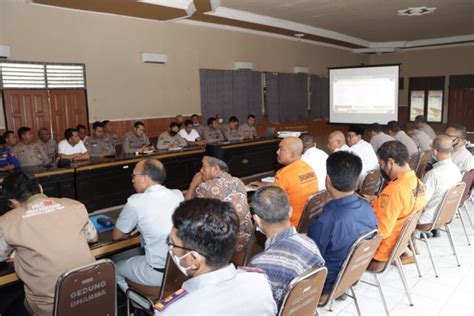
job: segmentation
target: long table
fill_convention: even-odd
[[[68,168],[63,168],[39,166],[24,169],[36,176],[47,195],[53,197],[66,197],[75,199],[83,203],[90,212],[124,204],[129,196],[133,194],[134,190],[131,181],[132,172],[137,162],[145,158],[151,158],[160,159],[166,169],[167,175],[164,185],[173,189],[186,190],[194,175],[201,167],[201,162],[204,152],[204,148],[195,146],[176,151],[160,150],[148,155],[123,155],[111,158],[93,158],[85,162],[74,163]],[[276,152],[278,145],[278,139],[260,139],[258,140],[217,144],[230,154],[229,170],[232,175],[238,177],[243,177],[258,173],[270,171],[277,169]],[[7,201],[4,197],[2,188],[0,186],[0,216],[9,209]],[[0,178],[0,183],[7,174],[1,173]]]

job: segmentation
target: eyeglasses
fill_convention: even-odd
[[[137,173],[132,173],[131,177],[133,178],[137,176],[145,176],[145,174]]]
[[[177,248],[189,251],[193,251],[196,252],[205,257],[208,258],[207,256],[193,249],[180,246],[177,245],[172,242],[170,235],[168,235],[166,239],[167,247],[168,245],[168,250],[171,252],[173,248]]]

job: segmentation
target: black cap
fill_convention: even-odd
[[[203,155],[218,159],[228,164],[231,158],[231,155],[219,146],[215,145],[208,144],[206,145],[205,154]]]

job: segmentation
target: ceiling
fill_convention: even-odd
[[[473,34],[474,30],[474,0],[417,0],[411,1],[389,0],[220,0],[221,6],[292,21],[337,32],[373,42],[408,41]],[[422,7],[422,6],[438,8],[432,13],[420,16],[398,16],[396,11],[412,7]]]
[[[464,43],[474,43],[474,0],[413,0],[409,1],[397,0],[193,0],[180,0],[175,2],[189,2],[191,6],[186,9],[171,8],[165,5],[156,5],[133,0],[26,0],[35,4],[55,6],[66,8],[122,15],[162,21],[179,20],[202,22],[266,33],[295,39],[295,34],[301,34],[304,41],[323,43],[361,53],[388,52],[418,47]],[[420,16],[399,16],[396,11],[419,6],[433,7],[437,8],[433,13]]]

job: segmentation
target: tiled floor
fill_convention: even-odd
[[[440,238],[431,238],[430,242],[440,278],[435,277],[425,245],[421,242],[416,243],[421,253],[418,258],[422,272],[422,278],[418,276],[415,265],[405,265],[404,269],[411,292],[414,305],[410,307],[397,270],[393,265],[380,279],[391,315],[427,315],[431,316],[438,315],[474,315],[474,246],[468,246],[459,217],[455,218],[451,226],[461,266],[458,267],[450,247],[447,235],[443,231]],[[384,308],[378,290],[364,283],[359,283],[355,289],[361,310],[362,315],[385,315]],[[349,297],[344,301],[334,301],[332,312],[328,311],[328,307],[319,309],[320,315],[330,316],[357,315],[354,302]],[[474,240],[474,233],[463,211],[470,239]],[[374,277],[367,273],[362,277],[372,282]],[[474,216],[474,206],[471,202],[469,206],[471,216]]]

